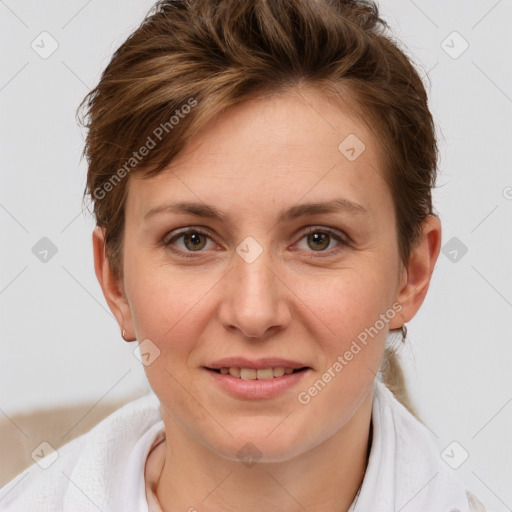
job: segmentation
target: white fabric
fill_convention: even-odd
[[[158,398],[152,392],[125,405],[106,418],[87,433],[71,441],[57,450],[59,458],[45,470],[37,464],[33,464],[0,490],[0,512],[100,512],[148,512],[145,494],[144,469],[146,459],[154,440],[165,427],[160,412]],[[49,454],[38,463],[42,466],[53,454]]]
[[[367,468],[359,496],[355,503],[354,512],[367,512],[371,511],[388,512],[396,511],[405,512],[469,512],[469,506],[464,485],[452,469],[447,466],[427,429],[414,418],[396,399],[383,383],[376,380],[372,414],[373,432],[372,445]]]
[[[0,511],[7,512],[156,512],[159,507],[148,509],[144,471],[148,454],[163,436],[164,426],[161,416],[158,398],[152,393],[129,403],[106,418],[90,431],[58,449],[59,458],[45,470],[35,464],[24,471],[0,490]],[[368,465],[361,489],[350,510],[356,512],[470,512],[464,486],[455,473],[444,462],[428,431],[398,402],[382,382],[376,380],[372,414],[373,430],[372,446]],[[151,503],[157,499],[147,488]],[[49,453],[40,463],[53,456]]]

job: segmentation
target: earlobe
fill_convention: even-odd
[[[122,332],[125,328],[127,338],[133,333],[133,327],[132,323],[131,312],[122,288],[122,284],[118,278],[114,275],[106,253],[105,242],[105,233],[103,228],[98,226],[94,229],[92,237],[95,273],[109,307],[116,319]]]
[[[397,301],[401,304],[402,308],[400,315],[401,324],[389,328],[398,328],[405,323],[410,321],[415,315],[421,306],[424,300],[429,287],[435,264],[438,258],[441,246],[441,242],[442,230],[440,221],[438,217],[434,215],[429,215],[423,223],[422,233],[420,239],[414,247],[412,248],[408,266],[404,271],[406,277],[397,297]]]

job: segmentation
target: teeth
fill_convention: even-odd
[[[293,373],[293,369],[281,367],[261,369],[253,369],[243,368],[232,367],[228,368],[220,368],[220,373],[224,375],[228,374],[234,377],[243,379],[244,380],[264,380],[281,377],[286,374],[287,375]]]
[[[273,370],[270,368],[266,369],[259,369],[258,368],[256,377],[258,380],[271,379],[273,378]]]
[[[241,374],[241,379],[246,380],[253,380],[257,378],[257,370],[255,369],[247,369],[243,368],[240,370]]]
[[[285,369],[285,368],[280,367],[278,368],[274,368],[273,371],[273,376],[276,377],[280,377],[284,375],[286,370]]]
[[[241,373],[240,368],[229,368],[229,374],[234,377],[240,378]],[[221,372],[222,374],[222,370],[221,368]]]

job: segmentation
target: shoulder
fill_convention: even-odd
[[[94,502],[98,504],[104,502],[115,486],[112,478],[120,472],[128,472],[129,467],[138,467],[137,464],[144,455],[145,444],[150,443],[150,437],[162,427],[159,401],[153,393],[148,393],[142,397],[125,404],[84,434],[55,450],[50,447],[45,452],[45,456],[22,472],[0,489],[0,510],[8,512],[35,510],[41,512],[67,509],[64,504],[78,509],[84,499],[82,491],[86,491],[87,498],[95,497]],[[131,472],[133,479],[137,476],[135,472]]]
[[[425,499],[425,503],[432,501],[437,503],[442,496],[449,505],[446,510],[469,510],[469,512],[486,512],[485,508],[475,495],[466,489],[463,481],[441,461],[439,448],[432,438],[430,433],[423,423],[413,416],[396,398],[383,382],[376,381],[375,393],[376,401],[371,419],[377,419],[382,425],[384,443],[391,449],[395,472],[402,484],[394,491],[400,494],[403,490],[404,482],[413,481],[418,474],[422,475],[421,480],[426,482],[429,474],[436,474],[437,478],[429,488],[424,491],[422,495]],[[456,507],[452,502],[456,496]],[[430,491],[431,497],[427,498]],[[388,433],[384,432],[384,427]]]
[[[53,510],[62,505],[62,498],[70,482],[70,478],[74,467],[88,441],[90,433],[87,433],[62,446],[58,450],[54,450],[49,446],[42,452],[46,454],[38,462],[31,465],[0,489],[0,507],[2,511],[15,512],[26,510],[37,510],[42,512]]]

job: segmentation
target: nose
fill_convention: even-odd
[[[219,310],[219,319],[226,329],[231,331],[238,330],[247,338],[264,338],[286,327],[291,318],[289,304],[287,298],[291,295],[289,290],[276,270],[272,266],[272,259],[269,252],[266,248],[254,261],[248,262],[236,252],[233,257],[234,262],[229,273],[225,276],[222,289],[222,299]]]

